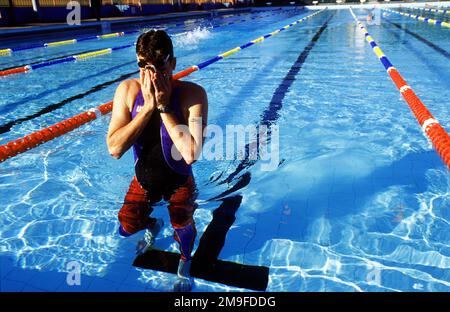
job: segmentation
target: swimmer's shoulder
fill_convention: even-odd
[[[131,112],[133,106],[136,98],[141,88],[140,85],[139,79],[135,78],[131,79],[128,79],[121,82],[117,88],[116,92],[116,96],[118,96],[121,98],[121,102],[125,104],[130,112]]]

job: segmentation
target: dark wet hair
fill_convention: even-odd
[[[150,30],[140,35],[137,41],[136,46],[136,51],[137,55],[143,57],[146,62],[150,62],[156,65],[164,65],[165,60],[171,60],[173,57],[173,47],[172,40],[166,32],[162,30]],[[167,59],[168,55],[170,57]]]

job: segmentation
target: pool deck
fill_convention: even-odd
[[[216,15],[232,14],[251,11],[251,8],[231,8],[229,9],[222,9],[203,11],[196,11],[178,12],[152,15],[148,16],[126,17],[116,17],[102,18],[101,22],[94,19],[82,20],[80,25],[69,25],[66,23],[32,23],[21,26],[11,27],[0,27],[0,39],[26,35],[40,34],[47,33],[78,30],[83,29],[110,30],[112,25],[129,24],[147,22],[172,20],[191,17],[202,17]]]

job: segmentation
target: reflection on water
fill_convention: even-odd
[[[208,200],[233,187],[244,173],[250,175],[249,183],[236,192],[243,196],[235,221],[229,230],[219,260],[270,267],[268,291],[450,291],[450,179],[448,172],[421,133],[407,106],[400,97],[376,58],[355,30],[351,14],[340,9],[315,45],[285,97],[278,121],[280,127],[281,165],[275,172],[262,172],[258,162],[227,183],[217,184],[236,170],[240,161],[200,161],[194,168],[200,191],[195,218],[199,235],[196,240],[194,251],[213,217],[212,212],[221,203]],[[105,278],[108,282],[145,287],[153,292],[171,290],[176,275],[139,269],[136,277],[117,277],[131,269],[135,244],[139,236],[125,240],[117,234],[117,213],[132,177],[133,161],[130,153],[117,162],[106,155],[105,134],[110,118],[106,116],[49,143],[0,164],[0,253],[14,256],[14,265],[25,271],[35,269],[45,272],[66,272],[69,261],[80,261],[83,275]],[[219,125],[228,123],[257,124],[280,82],[327,16],[323,14],[305,23],[313,32],[304,33],[301,25],[259,45],[241,52],[192,77],[207,89],[211,110],[210,120]],[[450,77],[442,77],[440,82],[425,61],[396,42],[400,29],[384,24],[369,31],[421,96],[444,125],[450,109],[440,101],[450,96],[448,88],[443,87]],[[174,43],[181,54],[202,46],[201,50],[180,60],[190,65],[211,57],[226,37],[230,48],[251,39],[285,25],[287,20],[276,20],[271,23],[247,25],[257,28],[250,34],[240,30],[217,33],[200,28],[175,36]],[[10,138],[17,137],[111,99],[114,85],[51,114],[12,129]],[[14,80],[14,93],[8,101],[13,102],[30,95],[26,84],[35,85],[37,80],[50,84],[56,78],[42,68],[43,76],[28,75],[26,80]],[[438,30],[416,26],[412,21],[405,24],[443,47],[449,43]],[[168,251],[177,251],[170,226],[166,226],[156,241],[157,248]],[[196,279],[194,291],[242,291],[246,290]],[[409,38],[407,43],[430,56],[443,74],[450,72],[447,61]],[[124,51],[98,63],[107,68],[111,61],[133,60],[133,51]],[[161,205],[153,214],[169,224],[166,208]],[[94,83],[90,80],[75,87],[79,93]],[[64,98],[64,93],[54,93],[56,103]],[[86,62],[69,65],[78,68],[91,65]],[[99,75],[98,80],[113,79]]]

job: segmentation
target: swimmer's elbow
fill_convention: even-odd
[[[195,161],[195,159],[194,154],[190,152],[188,152],[182,153],[184,152],[181,153],[185,163],[188,165],[192,165]]]
[[[110,152],[110,154],[114,159],[119,160],[121,158],[122,154]]]
[[[107,145],[109,154],[114,158],[116,159],[120,159],[122,156],[124,152],[122,148],[114,138],[113,136],[108,136],[106,140]]]
[[[185,161],[187,165],[191,165],[196,162],[196,159],[192,157],[188,157],[187,160],[185,157]]]
[[[122,157],[123,153],[120,148],[113,146],[108,145],[108,151],[111,156],[115,159],[120,159]]]
[[[113,158],[117,160],[121,158],[122,157],[122,153],[117,152],[110,150],[109,153]]]
[[[199,157],[199,151],[195,150],[193,150],[184,157],[183,157],[187,165],[191,165],[197,161]]]

